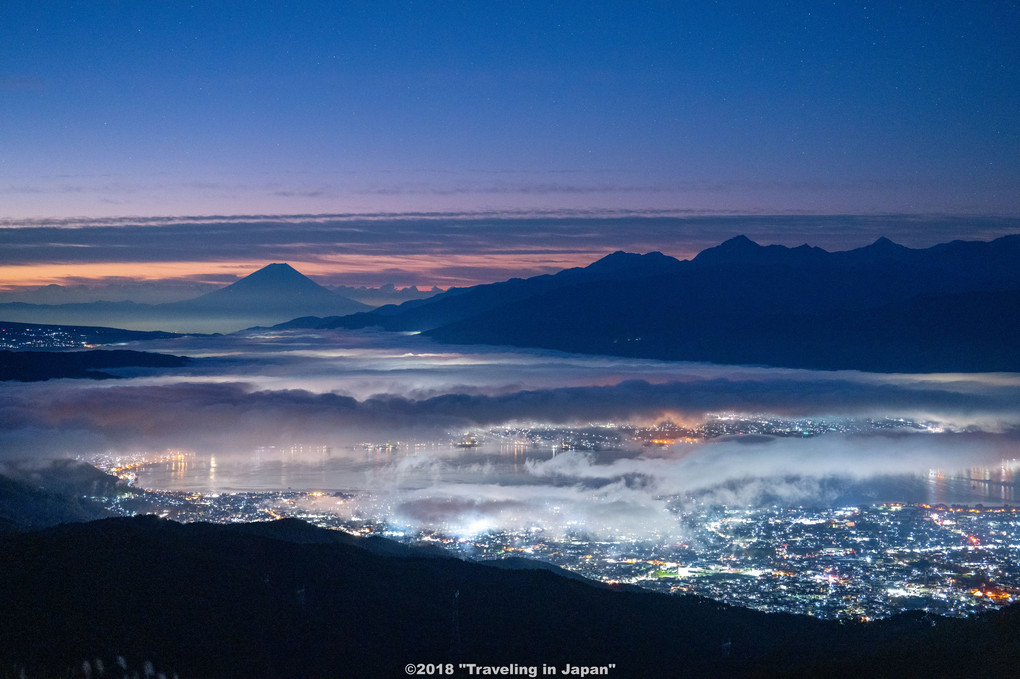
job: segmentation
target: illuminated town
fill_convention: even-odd
[[[440,545],[465,558],[481,560],[521,557],[539,560],[595,580],[634,585],[663,592],[693,594],[764,611],[800,613],[825,618],[877,619],[915,608],[937,614],[963,616],[1011,603],[1020,597],[1020,507],[979,508],[954,506],[882,505],[821,510],[798,507],[735,508],[718,506],[678,515],[678,521],[691,531],[691,541],[680,543],[645,543],[621,534],[614,539],[592,539],[581,532],[563,537],[547,536],[541,529],[490,532],[468,538],[456,538],[435,530],[410,534],[379,522],[338,517],[330,512],[309,510],[304,500],[327,498],[340,505],[355,500],[349,494],[288,491],[203,494],[166,491],[127,494],[108,503],[109,508],[129,515],[144,510],[178,521],[249,522],[291,517],[358,535],[380,535],[408,543]]]
[[[57,326],[35,326],[16,324],[5,324],[0,326],[0,349],[11,350],[52,349],[74,349],[91,348],[93,345],[86,334],[82,333],[80,328],[64,328]]]
[[[677,594],[695,594],[730,604],[768,611],[797,613],[830,619],[876,620],[910,609],[942,615],[965,616],[1020,600],[1020,506],[875,503],[828,507],[788,506],[779,503],[753,507],[710,504],[693,497],[666,498],[677,525],[671,536],[630,535],[620,529],[613,535],[587,533],[583,524],[555,532],[538,525],[513,530],[492,528],[467,535],[451,526],[410,527],[377,512],[358,513],[357,507],[387,502],[366,492],[287,490],[252,492],[210,492],[145,490],[126,484],[116,498],[96,498],[116,514],[154,513],[177,521],[246,522],[292,518],[355,535],[378,535],[409,544],[440,547],[459,557],[481,561],[521,557],[543,562],[594,580]],[[938,432],[942,425],[902,420],[791,421],[747,416],[717,415],[690,429],[667,423],[649,428],[599,425],[588,428],[504,428],[449,441],[447,447],[478,445],[478,438],[524,441],[547,446],[590,450],[618,445],[623,437],[653,446],[756,431],[776,436],[806,436],[835,431],[895,427]],[[177,470],[190,464],[193,453],[170,451],[156,455],[102,456],[90,460],[96,467],[132,482],[138,468],[154,464]],[[1017,460],[1004,460],[996,479],[974,469],[967,482],[1011,485]],[[365,443],[365,454],[414,448],[408,444]]]

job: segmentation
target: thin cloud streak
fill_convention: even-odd
[[[367,437],[437,437],[446,432],[518,422],[573,424],[595,421],[653,421],[666,417],[693,420],[713,411],[763,412],[791,416],[845,414],[862,416],[888,414],[935,417],[996,430],[1010,430],[1020,426],[1015,407],[1020,391],[1016,385],[963,392],[920,385],[867,384],[842,380],[754,380],[707,379],[654,384],[638,379],[612,385],[530,390],[492,395],[481,393],[445,393],[417,398],[394,393],[379,394],[360,400],[337,392],[316,393],[301,389],[255,390],[248,384],[233,382],[190,382],[145,386],[99,386],[43,385],[11,390],[0,412],[0,451],[9,456],[66,454],[69,437],[77,441],[72,450],[94,447],[123,450],[155,447],[188,448],[217,453],[249,451],[260,445],[348,445]]]
[[[534,214],[491,213],[382,214],[204,217],[96,220],[10,221],[0,224],[0,238],[6,244],[0,278],[7,286],[58,283],[86,266],[96,276],[118,275],[150,280],[158,270],[158,277],[198,276],[234,272],[238,277],[270,262],[286,261],[328,285],[380,285],[388,283],[429,287],[465,286],[585,265],[613,251],[647,252],[656,250],[683,260],[740,233],[764,244],[776,243],[793,246],[805,243],[833,250],[864,246],[883,236],[910,247],[924,247],[954,239],[988,239],[1020,231],[1017,218],[927,216],[689,215],[666,212],[562,212]],[[442,270],[452,262],[453,270]]]

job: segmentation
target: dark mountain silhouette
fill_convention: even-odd
[[[687,261],[679,261],[657,253],[642,255],[615,253],[585,268],[449,292],[431,299],[339,318],[297,319],[280,327],[381,327],[388,330],[421,331],[444,342],[502,344],[661,359],[773,365],[787,367],[917,372],[1019,370],[1020,362],[1014,339],[1020,329],[1020,236],[1008,236],[989,242],[956,241],[921,250],[899,246],[884,238],[857,250],[831,253],[812,247],[761,246],[740,235]]]
[[[298,315],[311,314],[323,315],[356,313],[372,308],[326,289],[286,264],[273,263],[228,286],[185,301],[153,305],[128,302],[102,302],[55,305],[34,305],[19,303],[0,304],[0,318],[24,322],[75,324],[102,324],[135,329],[156,329],[192,332],[229,332],[256,325],[270,325]]]
[[[132,668],[151,660],[156,670],[188,677],[403,677],[405,664],[453,663],[456,677],[467,673],[458,664],[537,666],[610,666],[611,677],[800,676],[1012,676],[1020,654],[1015,643],[1020,613],[1016,606],[967,620],[908,613],[878,623],[854,624],[738,609],[700,598],[613,589],[563,577],[544,569],[501,569],[457,559],[423,557],[412,552],[390,557],[361,548],[358,540],[291,522],[254,525],[178,524],[148,516],[74,524],[0,538],[0,610],[4,610],[4,634],[0,636],[0,668],[25,667],[29,676],[71,676],[67,668],[81,668],[83,659],[124,657]]]
[[[179,336],[174,333],[153,331],[145,332],[106,327],[88,326],[33,324],[0,321],[0,336],[8,347],[33,348],[45,345],[49,339],[58,336],[84,344],[109,344],[156,339],[169,339]]]
[[[120,368],[161,368],[180,367],[186,364],[190,358],[157,353],[126,350],[101,350],[56,352],[16,351],[0,350],[0,381],[41,381],[60,378],[113,379],[118,375],[103,371]]]
[[[346,310],[350,313],[371,308],[339,295],[316,283],[285,263],[272,263],[238,281],[225,287],[208,293],[189,301],[160,305],[166,308],[173,309],[181,307],[188,309],[199,308],[231,312],[240,309],[280,310],[285,309],[317,308]]]
[[[116,496],[119,478],[101,472],[91,465],[77,460],[58,459],[54,460],[25,460],[0,462],[0,533],[43,528],[63,523],[87,521],[112,515],[101,504],[88,498],[100,496]]]
[[[642,255],[620,252],[615,252],[584,268],[571,268],[552,275],[543,275],[525,279],[515,278],[504,282],[452,289],[425,300],[414,300],[398,305],[387,305],[369,312],[353,314],[345,317],[304,317],[274,326],[278,328],[315,328],[320,329],[378,327],[389,330],[427,330],[468,318],[508,303],[527,300],[552,291],[586,283],[638,279],[657,274],[666,275],[682,268],[682,262],[657,252]]]
[[[13,533],[22,530],[39,528],[69,522],[80,522],[111,516],[100,504],[82,497],[76,497],[40,488],[28,483],[0,474],[0,535]]]

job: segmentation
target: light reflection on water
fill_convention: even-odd
[[[954,474],[947,474],[939,470],[930,471],[927,478],[926,489],[928,493],[927,502],[931,504],[975,503],[996,504],[1012,504],[1017,497],[1016,488],[1016,466],[1005,461],[998,468],[976,467]]]
[[[865,480],[847,481],[832,505],[850,505],[892,503],[914,504],[977,505],[996,506],[1006,504],[1014,504],[1018,496],[1012,472],[1004,475],[996,468],[974,468],[953,472],[933,470],[926,473],[877,476]]]
[[[402,448],[378,446],[355,449],[306,448],[260,449],[248,457],[195,455],[172,463],[148,465],[138,471],[136,485],[149,489],[213,492],[287,490],[310,491],[314,490],[415,489],[427,487],[439,480],[454,483],[498,483],[520,485],[545,482],[526,475],[525,462],[549,460],[561,451],[553,447],[521,444],[483,445],[468,449],[438,444],[421,444]],[[623,451],[589,453],[598,462],[634,455]]]
[[[224,492],[291,490],[298,491],[421,490],[440,483],[516,486],[549,484],[551,480],[530,475],[527,464],[547,461],[562,453],[557,447],[520,444],[485,444],[467,449],[436,443],[402,447],[371,447],[336,450],[325,448],[260,449],[248,457],[195,455],[138,469],[136,485],[144,488],[211,493]],[[1016,487],[1019,464],[1013,459],[997,465],[953,471],[933,469],[920,473],[877,476],[863,480],[827,479],[838,491],[829,495],[834,505],[873,503],[982,504],[989,505],[1014,504],[1020,496]],[[584,451],[594,464],[607,464],[617,459],[641,456],[639,449],[608,451]]]

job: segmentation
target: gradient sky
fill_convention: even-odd
[[[708,2],[444,2],[44,3],[11,1],[0,4],[0,219],[6,219],[0,247],[1,282],[26,281],[22,267],[53,267],[36,282],[69,280],[68,275],[141,277],[148,260],[114,258],[80,234],[86,251],[34,259],[13,248],[13,230],[59,225],[93,229],[97,218],[240,215],[439,213],[500,216],[628,215],[952,215],[1016,219],[1020,212],[1020,6],[1015,3]],[[155,257],[193,275],[233,275],[270,261],[287,261],[307,230],[289,239],[281,222],[280,248],[205,255],[201,236],[177,245],[193,254]],[[393,271],[390,282],[446,285],[474,279],[449,273],[414,278],[415,262],[392,260],[370,269]],[[683,244],[622,243],[622,249],[661,249],[682,257],[743,229],[726,227],[709,239]],[[586,254],[498,264],[494,269],[547,270],[590,257]],[[893,232],[853,233],[812,245],[854,247]],[[300,259],[324,276],[349,261]],[[620,229],[610,221],[589,223],[587,231]],[[804,239],[777,229],[770,242]],[[964,224],[949,237],[982,236]],[[409,240],[390,255],[400,258],[415,245]],[[176,275],[168,268],[149,268],[149,275]],[[234,226],[234,240],[245,243],[245,231]],[[335,248],[357,256],[359,245]]]

